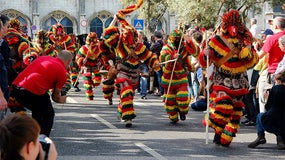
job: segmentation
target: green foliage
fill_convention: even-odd
[[[150,25],[151,19],[161,18],[164,13],[167,12],[174,13],[177,18],[177,23],[183,24],[187,26],[199,26],[207,28],[214,28],[220,21],[221,16],[226,12],[232,9],[239,9],[245,21],[249,11],[253,11],[257,14],[261,13],[263,6],[264,2],[267,2],[272,5],[272,7],[284,3],[284,0],[163,0],[165,1],[157,0],[144,0],[144,5],[140,8],[139,12],[139,17],[145,19],[146,23],[146,26],[149,26],[148,29],[152,32],[154,27]],[[138,2],[135,0],[120,0],[122,4],[126,6]]]

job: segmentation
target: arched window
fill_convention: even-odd
[[[27,23],[25,19],[20,16],[19,16],[15,19],[19,20],[19,21],[21,25],[21,29],[23,33],[23,34],[27,35],[28,33]]]
[[[15,19],[18,19],[20,21],[21,25],[26,24],[27,24],[26,20],[20,16],[19,16]]]
[[[50,30],[52,25],[56,24],[58,22],[52,17],[51,17],[47,19],[44,23],[43,29],[47,31],[49,31]]]
[[[105,21],[105,28],[107,28],[109,26],[113,19],[114,18],[110,17]]]
[[[90,32],[96,32],[97,36],[100,37],[101,37],[101,35],[103,32],[103,22],[97,17],[93,19],[90,23]]]
[[[65,17],[61,20],[60,25],[61,23],[64,27],[64,31],[68,34],[73,34],[73,25],[71,20],[66,17]]]

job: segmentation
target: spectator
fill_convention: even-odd
[[[258,114],[259,103],[258,105],[258,100],[256,97],[256,87],[259,76],[258,71],[251,69],[250,68],[247,72],[249,81],[250,82],[249,93],[248,93],[243,97],[243,101],[245,105],[244,109],[245,111],[247,120],[242,122],[240,122],[247,126],[255,126],[256,122],[255,123],[256,118],[257,113]]]
[[[278,64],[282,59],[284,55],[284,52],[281,51],[280,47],[278,47],[278,39],[283,35],[285,35],[285,18],[281,17],[275,17],[273,21],[273,27],[274,35],[268,37],[263,46],[261,50],[257,52],[259,56],[260,59],[267,54],[268,54],[268,81],[269,83],[274,84],[274,74],[277,68]]]
[[[278,66],[275,72],[275,74],[281,73],[280,72],[285,70],[285,56],[283,56],[283,60],[282,58],[281,62],[279,62]],[[284,35],[280,37],[278,41],[278,45],[282,52],[285,53],[285,35]]]
[[[154,34],[154,38],[155,42],[151,45],[150,50],[157,55],[158,58],[160,56],[160,52],[163,46],[163,39],[162,41],[163,36],[161,32],[157,31],[155,31]],[[156,75],[158,83],[158,87],[159,91],[156,95],[160,96],[164,94],[164,90],[162,86],[161,86],[162,70],[162,69],[158,71],[157,70]]]
[[[270,29],[266,29],[265,31],[261,33],[261,39],[264,43],[266,39],[270,36],[274,34],[274,32]]]
[[[0,120],[3,119],[6,114],[7,110],[7,102],[9,98],[10,94],[8,86],[9,82],[8,81],[8,75],[9,61],[10,56],[9,52],[9,48],[6,41],[3,38],[7,31],[8,22],[7,22],[5,17],[4,15],[0,15],[0,83],[1,97],[2,99],[2,95],[5,99],[6,100],[1,100],[1,105],[0,116]]]
[[[4,119],[4,120],[0,122],[0,133],[1,131],[0,140],[0,160],[36,160],[37,157],[39,157],[39,160],[44,160],[46,156],[49,160],[55,160],[57,156],[57,152],[54,143],[50,139],[46,139],[47,143],[45,144],[49,144],[48,153],[44,153],[48,150],[44,150],[39,140],[40,134],[40,128],[37,122],[33,119],[27,115],[11,114]]]
[[[139,83],[137,87],[137,88],[139,91],[141,95],[141,99],[147,99],[146,94],[147,96],[147,90],[148,82],[149,72],[147,64],[144,63],[144,61],[141,61],[140,72],[139,79]],[[143,31],[138,31],[138,41],[139,43],[143,43],[149,51],[150,47],[150,44],[147,39],[148,38],[144,35]]]
[[[254,148],[261,144],[265,144],[266,142],[265,135],[265,131],[275,134],[277,137],[277,145],[278,149],[285,149],[285,123],[284,125],[285,119],[285,73],[284,71],[275,75],[275,81],[276,85],[272,87],[271,91],[270,89],[268,100],[265,106],[266,112],[260,113],[257,116],[256,122],[257,124],[257,135],[258,135],[257,139],[248,145],[249,148]]]
[[[261,29],[260,28],[257,24],[257,19],[256,18],[252,18],[250,21],[250,27],[251,25],[250,30],[250,31],[253,37],[254,38],[258,39],[259,37],[260,32],[261,34]]]
[[[15,80],[12,85],[13,90],[13,94],[18,102],[26,107],[32,111],[32,116],[39,124],[41,128],[41,132],[39,133],[49,136],[52,128],[55,113],[48,92],[52,88],[52,95],[51,93],[52,100],[58,103],[66,103],[66,96],[61,96],[61,90],[65,83],[67,78],[66,75],[66,69],[69,65],[73,57],[73,56],[70,52],[66,50],[61,50],[58,54],[57,58],[49,56],[42,56],[38,58],[20,73]]]
[[[194,74],[193,78],[190,79],[190,76],[189,79],[189,86],[191,87],[192,84],[193,88],[194,99],[191,97],[192,98],[191,101],[194,102],[198,99],[199,95],[199,90],[200,82],[203,80],[202,75],[202,69],[199,63],[198,62],[198,53],[191,55],[191,62],[194,67],[193,69],[194,73]],[[200,51],[201,50],[203,49],[202,45],[203,41],[203,36],[202,32],[198,31],[195,31],[191,36],[193,41],[196,45],[200,47]],[[190,80],[191,80],[193,79],[193,81],[191,83]],[[189,74],[191,77],[191,72]]]

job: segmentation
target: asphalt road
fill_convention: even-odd
[[[285,151],[277,150],[276,142],[276,138],[273,134],[266,133],[267,143],[255,149],[250,149],[246,146],[257,137],[255,127],[250,127],[241,125],[239,132],[229,147],[218,146],[212,143],[214,132],[210,127],[206,135],[206,128],[202,126],[201,122],[204,115],[203,112],[194,111],[190,109],[186,121],[181,121],[175,125],[170,124],[167,116],[163,107],[162,98],[157,96],[147,95],[148,99],[144,100],[137,93],[134,99],[134,104],[137,117],[133,121],[133,128],[125,128],[125,124],[117,119],[116,115],[118,100],[118,96],[115,95],[113,105],[108,105],[107,101],[103,99],[100,85],[95,91],[95,97],[93,101],[87,101],[84,94],[83,87],[81,92],[74,92],[73,89],[68,93],[68,103],[63,105],[59,104],[54,104],[56,114],[53,128],[51,136],[55,143],[59,154],[58,160],[134,160],[197,160],[214,160],[229,159],[233,160],[248,159],[262,160],[269,159],[285,159]],[[208,144],[205,142],[208,136]]]

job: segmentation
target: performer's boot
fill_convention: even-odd
[[[126,120],[125,123],[126,121],[126,125],[124,125],[128,128],[132,127],[132,120]]]
[[[261,144],[265,144],[266,143],[265,134],[261,134],[263,135],[259,135],[255,141],[251,142],[248,146],[248,148],[254,148]]]
[[[221,135],[216,133],[215,133],[214,137],[213,142],[214,143],[218,145],[222,143],[220,141]]]
[[[109,104],[109,105],[113,105],[113,102],[111,97],[109,100],[108,98]]]
[[[80,92],[82,90],[78,87],[79,83],[78,81],[74,86],[75,90],[75,92]]]
[[[186,120],[186,114],[184,113],[179,112],[180,119],[183,121]]]

